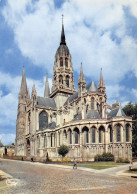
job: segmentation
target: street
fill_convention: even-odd
[[[21,161],[6,160],[0,159],[0,170],[1,170],[11,175],[15,179],[17,184],[13,185],[8,184],[4,187],[0,187],[0,193],[15,194],[29,194],[40,193],[51,194],[55,193],[59,194],[66,193],[75,194],[80,193],[84,194],[89,193],[96,194],[100,193],[115,194],[131,194],[137,193],[137,180],[136,178],[117,176],[112,176],[102,172],[96,173],[96,171],[91,172],[78,169],[73,170],[72,167],[59,167],[40,163]]]

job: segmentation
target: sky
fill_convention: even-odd
[[[62,13],[64,16],[64,25],[67,44],[71,54],[74,72],[75,86],[77,90],[78,77],[80,72],[80,64],[83,63],[83,70],[87,83],[93,80],[98,85],[101,67],[103,71],[103,77],[106,85],[107,101],[110,105],[116,102],[117,98],[122,106],[125,106],[128,102],[137,103],[137,0],[63,0],[0,0],[0,111],[0,140],[6,145],[15,141],[16,127],[18,96],[20,88],[23,66],[24,66],[27,79],[27,83],[30,95],[34,79],[38,96],[44,96],[45,75],[48,74],[50,86],[52,86],[52,80],[54,60],[55,54],[60,42],[62,19]]]

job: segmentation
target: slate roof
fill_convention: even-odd
[[[94,92],[98,91],[98,89],[95,83],[93,82],[95,81],[91,81],[90,83],[86,85],[87,92],[88,91],[96,91]]]
[[[109,118],[121,116],[126,116],[126,115],[122,109],[123,108],[120,107],[116,108],[112,110],[111,111],[108,115],[107,117]]]
[[[100,117],[99,112],[94,110],[89,110],[91,111],[88,111],[86,115],[86,119],[99,119]]]
[[[69,102],[73,101],[74,99],[78,98],[78,92],[75,93],[69,97],[65,103],[65,105]]]
[[[37,100],[37,104],[40,105],[53,108],[56,108],[56,105],[54,99],[50,98],[40,97],[38,95]]]
[[[76,115],[75,115],[73,120],[82,120],[82,114],[81,113]]]
[[[56,123],[54,122],[50,123],[49,122],[48,128],[52,128],[51,129],[56,127]]]

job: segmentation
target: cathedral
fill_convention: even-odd
[[[78,89],[76,92],[74,81],[73,68],[71,59],[71,55],[66,43],[64,27],[62,23],[62,27],[60,44],[56,52],[53,70],[53,76],[51,93],[49,88],[48,77],[46,76],[45,88],[43,96],[38,96],[34,82],[32,87],[31,98],[27,86],[24,68],[23,71],[21,85],[18,100],[18,106],[16,128],[16,156],[34,157],[38,160],[45,160],[47,156],[51,160],[55,161],[61,157],[58,154],[58,148],[65,143],[69,148],[69,153],[65,156],[73,161],[74,158],[80,161],[94,161],[94,157],[98,154],[107,153],[109,152],[113,154],[116,159],[120,157],[131,160],[132,156],[132,118],[125,115],[118,101],[118,99],[112,106],[107,104],[107,100],[105,83],[103,79],[103,74],[101,69],[98,87],[93,80],[90,83],[86,84],[85,78],[83,72],[82,63],[81,65],[78,83]]]

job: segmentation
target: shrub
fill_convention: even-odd
[[[62,157],[66,157],[65,156],[69,151],[69,150],[68,146],[64,145],[61,145],[58,150],[58,154],[62,156]]]
[[[63,158],[63,160],[61,161],[66,162],[70,162],[72,160],[69,158]]]
[[[116,163],[130,163],[130,162],[126,157],[126,159],[119,157],[118,159],[117,157]]]
[[[94,157],[94,160],[97,161],[114,161],[114,155],[110,153],[103,153],[102,155],[98,154]]]

